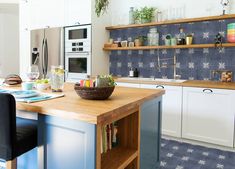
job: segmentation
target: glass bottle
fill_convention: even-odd
[[[182,28],[178,29],[180,30],[178,41],[177,45],[185,45],[186,43],[186,36],[184,32],[184,29]]]
[[[134,7],[130,7],[129,16],[129,24],[134,24]]]
[[[159,33],[157,32],[157,28],[151,28],[147,36],[148,38],[148,45],[151,46],[158,46],[159,44]]]

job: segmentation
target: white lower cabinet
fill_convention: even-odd
[[[234,129],[235,95],[235,90],[211,89],[197,88],[187,87],[183,87],[183,106],[182,129],[182,136],[183,138],[195,140],[224,146],[233,147],[234,139]]]
[[[162,115],[162,134],[175,137],[181,137],[181,119],[182,113],[182,87],[180,86],[176,86],[156,85],[152,85],[140,84],[141,89],[142,88],[153,89],[164,89],[165,91],[165,95],[163,95]]]

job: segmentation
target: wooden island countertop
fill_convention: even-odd
[[[110,121],[114,118],[118,119],[117,115],[122,119],[122,113],[127,112],[135,107],[139,106],[146,101],[150,100],[156,97],[163,95],[166,92],[163,90],[140,89],[121,87],[116,87],[113,93],[109,99],[105,100],[85,100],[80,98],[76,93],[74,89],[74,84],[66,83],[65,85],[64,92],[65,96],[63,97],[50,100],[32,103],[25,103],[17,102],[17,109],[25,111],[35,112],[40,114],[53,116],[70,119],[79,120],[90,123],[95,124],[102,123],[100,124],[106,123]]]

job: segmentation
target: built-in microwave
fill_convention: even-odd
[[[90,52],[91,48],[91,25],[80,25],[78,26],[66,27],[65,30],[65,53],[69,53],[84,52]]]

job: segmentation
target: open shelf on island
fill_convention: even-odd
[[[226,15],[212,16],[206,17],[190,18],[185,19],[169,20],[170,21],[155,22],[140,24],[121,25],[116,26],[112,26],[106,27],[106,30],[112,30],[123,29],[134,28],[143,27],[156,26],[161,25],[176,24],[185,23],[196,22],[209,21],[216,20],[231,19],[235,19],[235,14],[230,14]]]
[[[140,146],[140,114],[139,109],[134,108],[127,111],[125,111],[125,115],[120,118],[115,119],[115,121],[107,121],[108,123],[105,122],[102,126],[105,130],[101,129],[108,132],[107,133],[110,131],[109,128],[106,130],[107,124],[109,127],[110,123],[114,123],[115,127],[117,127],[115,146],[113,143],[110,149],[110,141],[108,138],[109,142],[103,140],[113,134],[113,133],[106,134],[108,135],[102,134],[104,137],[97,138],[103,141],[97,146],[98,148],[97,152],[104,152],[97,155],[101,156],[100,157],[100,163],[101,169],[124,169],[139,168],[139,162],[140,156],[139,158]],[[98,150],[100,146],[103,151]],[[106,145],[109,144],[109,146]]]
[[[213,48],[216,46],[213,44],[194,44],[192,45],[184,45],[168,46],[147,46],[131,47],[114,47],[116,48],[110,47],[105,47],[102,49],[106,51],[123,50],[146,50],[163,49],[177,49],[194,48]],[[235,43],[224,43],[223,42],[222,47],[235,47]]]
[[[106,153],[104,153],[102,154],[101,167],[103,169],[119,169],[127,167],[133,160],[137,158],[138,154],[138,152],[137,150],[120,147],[116,147]]]

